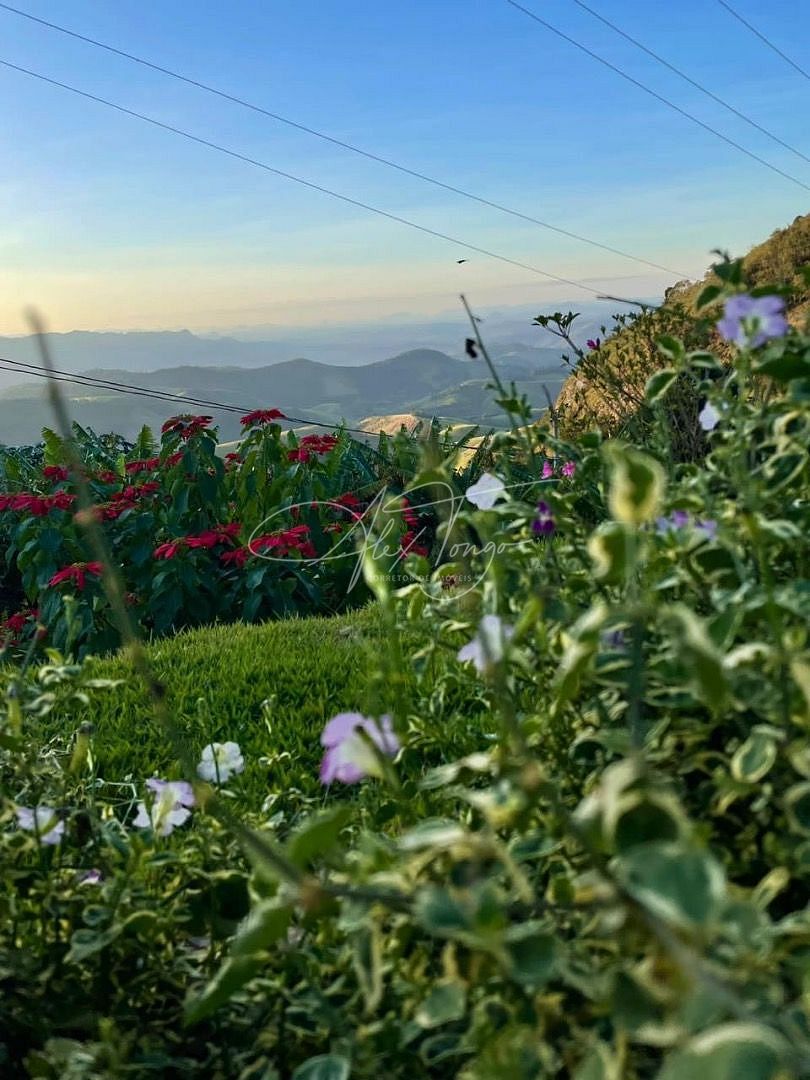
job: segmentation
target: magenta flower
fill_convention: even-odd
[[[542,472],[542,479],[549,479],[553,477],[554,473],[554,469],[553,464],[549,461],[545,461],[543,465]]]
[[[561,472],[563,477],[570,478],[574,476],[576,469],[576,462],[570,461],[565,463],[562,467]]]
[[[789,325],[784,315],[785,302],[780,296],[770,295],[755,297],[745,294],[731,296],[725,304],[723,317],[717,322],[717,330],[724,339],[735,343],[741,348],[749,347],[756,348],[770,339],[783,336],[789,330]]]
[[[587,347],[591,350],[599,350],[601,343],[601,339],[597,337],[596,339],[588,339],[586,343]]]
[[[383,772],[379,755],[394,756],[401,746],[392,728],[391,716],[383,715],[378,721],[355,712],[347,712],[334,715],[327,724],[321,736],[321,743],[326,749],[320,768],[320,782],[327,785],[336,780],[348,784],[355,783],[368,776],[381,777]]]

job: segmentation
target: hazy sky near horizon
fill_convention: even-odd
[[[693,276],[704,272],[716,247],[739,253],[808,209],[808,194],[690,123],[499,0],[297,0],[234,0],[228,5],[186,0],[17,0],[20,8],[174,69],[450,183]],[[0,333],[24,333],[23,307],[35,303],[54,329],[228,329],[260,325],[373,320],[401,312],[425,314],[446,310],[462,289],[479,305],[574,298],[577,291],[367,213],[0,66]],[[449,194],[0,9],[0,56],[421,224],[573,279],[625,295],[651,296],[676,279]],[[650,5],[649,0],[590,0],[590,5],[806,154],[810,84],[712,0]],[[810,184],[810,166],[695,91],[568,0],[525,0],[525,6],[754,152]],[[794,0],[734,0],[737,10],[801,63],[810,34]]]

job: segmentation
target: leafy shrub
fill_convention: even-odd
[[[14,1030],[30,1040],[27,1069],[54,1076],[85,1054],[87,1074],[166,1073],[258,1077],[459,1077],[463,1080],[533,1080],[538,1077],[780,1080],[810,1073],[808,877],[810,873],[810,454],[810,336],[784,327],[773,292],[730,303],[743,289],[731,275],[723,292],[702,297],[704,306],[721,303],[742,342],[733,366],[673,338],[660,342],[668,367],[648,381],[643,392],[654,421],[649,442],[639,447],[592,432],[570,445],[545,428],[523,428],[504,441],[509,451],[456,503],[448,468],[428,460],[407,491],[433,501],[438,566],[380,543],[376,525],[360,555],[381,630],[369,679],[324,703],[326,772],[360,784],[324,790],[325,808],[278,822],[271,806],[240,808],[238,776],[214,792],[198,780],[193,815],[166,837],[132,821],[133,802],[144,799],[145,759],[132,781],[124,806],[93,779],[93,749],[42,741],[58,729],[42,710],[83,717],[96,707],[47,699],[20,674],[12,676],[2,763],[7,816],[19,824],[0,831],[5,860],[4,904],[19,917],[9,956],[38,933],[25,993],[46,1011],[34,1034],[25,1008],[10,1012]],[[681,384],[694,388],[707,449],[703,461],[682,463],[668,451],[667,398]],[[191,728],[176,697],[173,720],[159,692],[152,702],[177,765],[163,757],[164,775],[194,776],[203,727]],[[93,910],[61,869],[72,858],[83,868],[109,835],[104,902],[97,926],[77,927]],[[70,968],[66,1003],[48,1010],[47,986]],[[190,959],[176,941],[204,933],[205,962]],[[132,987],[117,984],[136,949],[147,956]],[[132,696],[121,725],[157,723]],[[760,309],[771,340],[755,344],[751,309]],[[310,786],[315,791],[315,760],[300,752]],[[31,837],[36,806],[45,807],[38,842]],[[509,412],[520,414],[522,402],[498,388]],[[220,740],[234,735],[230,724],[212,729]]]

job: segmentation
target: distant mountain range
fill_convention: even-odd
[[[88,377],[237,407],[241,412],[260,407],[279,407],[294,420],[311,420],[331,424],[344,420],[351,425],[368,416],[409,412],[425,418],[436,416],[449,422],[481,423],[485,427],[501,427],[505,420],[493,402],[486,365],[481,360],[457,359],[437,350],[419,349],[363,366],[336,366],[301,358],[262,367],[178,366],[147,372],[106,368],[84,370]],[[239,414],[205,404],[195,406],[62,382],[74,420],[99,432],[115,431],[132,438],[144,423],[156,428],[171,413],[192,411],[212,414],[219,425],[222,440],[234,439],[239,433]],[[12,445],[37,441],[42,427],[53,423],[44,396],[44,380],[4,388],[0,395],[0,442]],[[529,350],[517,348],[495,362],[503,379],[516,379],[541,409],[545,402],[544,386],[554,399],[567,374],[556,348]]]
[[[493,403],[485,363],[466,357],[464,343],[471,330],[462,312],[451,311],[431,317],[403,316],[374,323],[350,323],[301,327],[268,326],[233,332],[231,336],[203,336],[186,331],[72,332],[49,335],[55,368],[70,374],[82,373],[140,387],[230,404],[246,410],[265,405],[278,407],[295,416],[330,424],[343,420],[352,425],[366,417],[408,413],[455,422],[499,426],[504,417]],[[554,399],[565,377],[559,340],[531,323],[540,305],[484,309],[480,323],[491,356],[505,381],[515,379],[541,411],[546,402],[546,390]],[[0,337],[0,362],[0,387],[0,442],[10,445],[37,441],[42,427],[53,422],[43,394],[43,380],[13,364],[41,365],[35,341],[30,337]],[[100,432],[117,431],[130,437],[145,423],[158,427],[168,414],[195,407],[62,382],[74,418]],[[578,311],[577,340],[596,335],[613,308],[595,300],[580,304],[558,302],[551,307]],[[238,414],[202,404],[197,411],[212,413],[220,424],[223,441],[239,433]]]

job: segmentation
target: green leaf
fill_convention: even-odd
[[[306,820],[289,841],[288,854],[291,862],[302,868],[306,867],[318,856],[322,856],[334,848],[341,832],[351,817],[352,812],[350,807],[343,806],[318,814]]]
[[[789,822],[795,831],[810,836],[810,782],[802,782],[791,787],[785,794],[785,804]]]
[[[723,291],[722,287],[714,284],[710,284],[705,287],[698,296],[696,303],[696,308],[698,311],[714,301],[721,295]]]
[[[611,513],[615,520],[636,526],[652,520],[658,512],[664,491],[665,481],[664,471],[660,463],[648,455],[617,442],[606,443],[603,452],[610,466],[610,490],[608,502]]]
[[[311,1058],[298,1067],[292,1075],[292,1080],[349,1080],[350,1072],[350,1063],[343,1055],[327,1054]]]
[[[657,842],[633,847],[630,851],[613,860],[615,871],[629,893],[653,914],[670,924],[687,929],[696,926],[705,927],[716,917],[725,896],[725,880],[722,866],[708,853],[691,849],[679,842]]]
[[[619,583],[625,580],[633,567],[635,548],[635,539],[632,529],[625,523],[618,521],[609,521],[601,524],[590,537],[587,545],[589,554],[593,562],[596,576],[602,581],[608,583]]]
[[[420,1027],[430,1029],[462,1018],[466,1010],[466,989],[459,983],[455,982],[437,983],[417,1009],[415,1018]]]
[[[530,989],[537,989],[545,984],[553,973],[556,951],[555,940],[551,934],[531,923],[527,923],[512,928],[506,936],[505,946],[509,964],[510,973],[515,981]]]
[[[261,970],[265,962],[262,953],[275,941],[286,933],[293,912],[290,906],[280,906],[276,900],[264,900],[256,905],[235,936],[229,957],[222,965],[217,973],[200,994],[187,999],[184,1011],[186,1024],[194,1024],[210,1015],[226,1002]]]
[[[661,399],[666,393],[677,377],[677,372],[671,368],[664,368],[652,375],[646,383],[645,392],[645,398],[648,403],[652,404]],[[660,349],[662,343],[658,342]]]
[[[679,634],[682,658],[691,675],[691,681],[696,691],[705,703],[711,708],[718,711],[724,707],[728,699],[729,689],[722,655],[713,642],[703,622],[687,607],[681,604],[672,606],[669,610]]]
[[[783,1065],[787,1054],[786,1044],[780,1035],[761,1024],[749,1022],[745,1023],[728,1023],[705,1031],[692,1039],[682,1050],[671,1057],[659,1074],[658,1080],[745,1080],[775,1080]]]
[[[732,757],[731,771],[735,780],[745,783],[754,784],[763,778],[770,770],[775,762],[777,755],[777,748],[775,739],[763,731],[753,731]]]
[[[466,830],[456,822],[442,819],[428,819],[407,832],[399,839],[399,847],[405,851],[414,851],[426,848],[445,848],[453,846],[463,840],[467,835]]]
[[[464,908],[447,890],[437,885],[430,885],[421,890],[417,898],[415,912],[416,919],[430,933],[440,936],[447,936],[467,929],[468,921]]]

